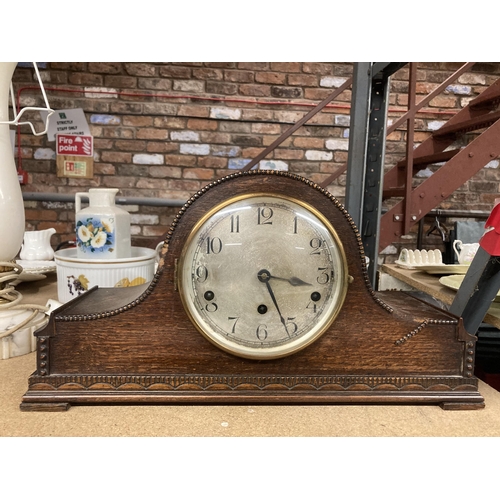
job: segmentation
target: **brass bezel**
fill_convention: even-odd
[[[303,350],[323,335],[331,326],[342,308],[348,290],[349,280],[347,259],[342,242],[335,229],[328,219],[315,207],[297,198],[277,193],[253,192],[234,196],[218,204],[202,216],[192,228],[180,254],[177,276],[177,286],[184,309],[191,322],[202,335],[213,344],[224,351],[243,358],[260,360],[281,358]],[[323,327],[312,335],[304,334],[299,338],[281,346],[275,346],[268,349],[262,348],[257,349],[244,346],[228,341],[227,343],[221,342],[217,339],[218,334],[214,335],[208,332],[207,323],[201,324],[192,313],[191,308],[188,304],[189,298],[183,287],[184,261],[189,248],[201,227],[213,216],[228,206],[246,199],[264,197],[284,200],[300,206],[314,215],[325,227],[332,237],[336,245],[340,256],[342,269],[341,278],[342,282],[340,292],[335,306],[331,312],[330,317]],[[299,344],[298,340],[303,340]]]

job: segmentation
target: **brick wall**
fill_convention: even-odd
[[[21,188],[27,192],[70,194],[93,187],[117,187],[121,196],[170,200],[180,203],[209,182],[245,165],[321,100],[345,82],[352,74],[351,63],[248,63],[46,63],[41,71],[50,104],[53,109],[83,108],[94,139],[94,177],[90,179],[70,179],[56,176],[55,143],[32,135],[27,127],[21,127],[20,163],[28,175],[28,183]],[[345,164],[347,157],[351,91],[347,90],[261,162],[260,168],[281,168],[322,183],[333,172]],[[500,64],[483,63],[477,65],[430,103],[417,118],[415,139],[421,141],[462,106],[498,78]],[[56,228],[57,234],[52,240],[54,244],[73,238],[74,207],[72,203],[56,201],[26,201],[27,229]],[[496,160],[444,203],[443,208],[491,209],[492,199],[498,195],[499,165]],[[154,243],[162,238],[178,208],[131,205],[126,207],[132,214],[132,231],[136,244]],[[427,94],[461,65],[453,63],[420,63],[418,74],[418,93]],[[18,66],[13,79],[22,106],[42,105],[40,92],[35,89],[34,71],[31,67]],[[407,104],[408,70],[404,67],[391,78],[390,121],[401,115]],[[404,157],[404,129],[393,132],[387,141],[386,162],[389,166]],[[343,202],[346,175],[342,175],[328,187]],[[37,114],[31,118],[41,124]]]

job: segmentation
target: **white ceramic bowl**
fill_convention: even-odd
[[[152,249],[140,247],[131,247],[131,257],[115,259],[78,259],[76,248],[63,249],[55,252],[55,259],[57,270],[58,300],[64,303],[80,295],[96,285],[103,288],[136,286],[150,282],[154,276],[156,251]]]

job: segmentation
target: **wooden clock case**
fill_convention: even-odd
[[[157,273],[150,284],[139,287],[116,289],[94,288],[53,311],[47,326],[37,333],[37,369],[29,378],[29,387],[21,402],[21,410],[65,410],[76,404],[312,404],[369,403],[439,404],[446,409],[474,409],[484,407],[484,400],[478,391],[478,381],[473,375],[476,338],[465,331],[460,318],[399,291],[374,292],[369,282],[360,235],[346,210],[330,193],[311,181],[285,172],[250,171],[236,173],[209,184],[186,203],[175,218],[166,236]],[[185,241],[196,222],[210,209],[231,196],[253,192],[280,193],[303,200],[324,214],[336,229],[346,252],[350,282],[343,308],[330,328],[315,342],[301,351],[283,358],[265,361],[244,359],[222,351],[204,338],[194,327],[183,308],[177,287],[176,266]]]

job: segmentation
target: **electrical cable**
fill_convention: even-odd
[[[47,324],[49,317],[45,314],[51,309],[47,306],[43,306],[35,304],[20,304],[23,297],[21,293],[15,289],[13,282],[17,281],[24,268],[17,263],[0,261],[0,269],[4,269],[0,274],[0,311],[32,311],[30,315],[19,323],[12,327],[0,333],[0,339],[4,338],[24,328],[34,328],[34,331],[38,330]],[[41,317],[37,319],[40,313],[44,313]]]

